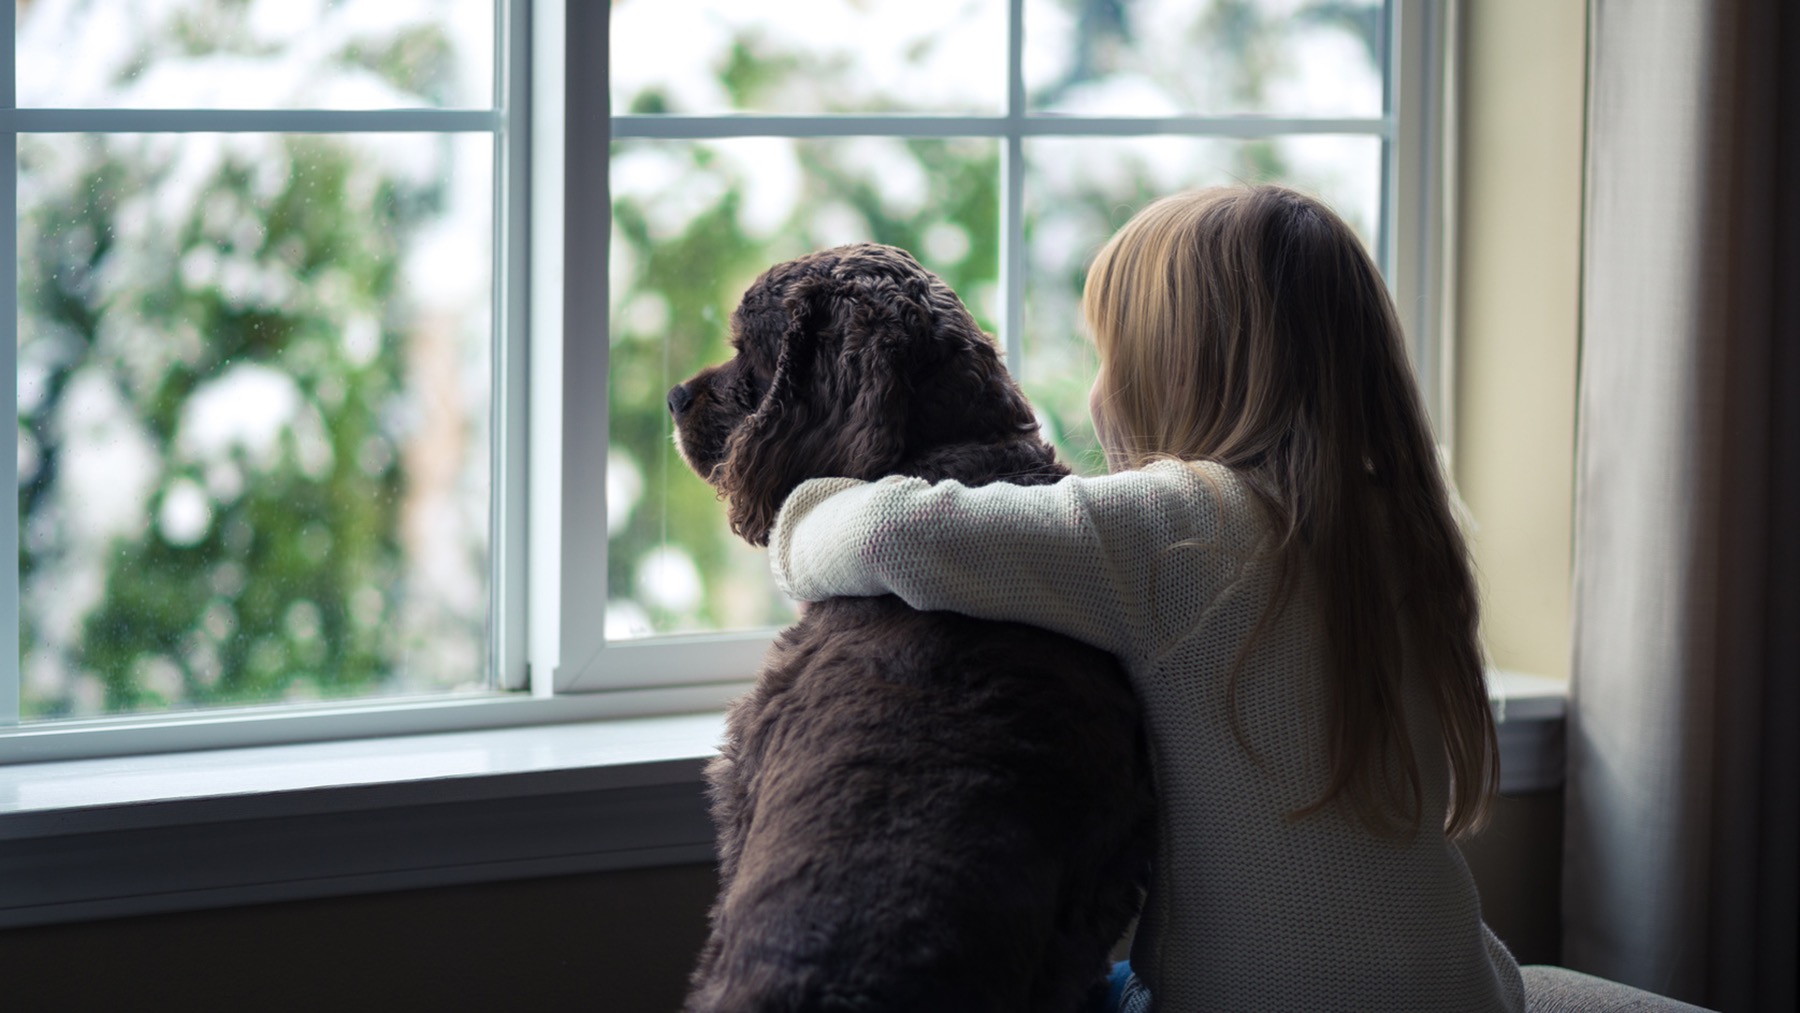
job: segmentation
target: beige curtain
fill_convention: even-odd
[[[1577,969],[1725,1011],[1796,1010],[1800,785],[1800,131],[1800,3],[1787,0],[1591,0],[1575,555],[1575,625],[1564,891],[1565,963]]]

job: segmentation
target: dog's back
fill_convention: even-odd
[[[845,1011],[1075,1011],[1095,984],[1140,898],[1153,836],[1150,776],[1135,701],[1112,656],[1040,629],[915,610],[886,597],[822,602],[777,640],[754,690],[734,706],[722,755],[709,771],[720,850],[721,891],[687,1007],[693,1013]],[[675,386],[668,398],[683,458],[726,498],[733,530],[753,544],[766,544],[782,500],[807,477],[910,475],[930,481],[1052,483],[1067,475],[992,343],[950,288],[901,249],[855,243],[773,266],[751,285],[731,319],[734,356]]]
[[[893,597],[824,601],[778,639],[756,689],[733,708],[727,747],[711,771],[724,881],[689,1011],[1076,1010],[1103,970],[1107,953],[1136,909],[1148,860],[1151,796],[1136,706],[1112,656],[1040,629],[912,610]]]

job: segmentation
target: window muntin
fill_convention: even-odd
[[[162,5],[40,0],[17,8],[18,97],[36,109],[11,139],[16,187],[19,632],[18,719],[28,722],[226,706],[480,692],[489,687],[496,281],[497,118],[493,111],[461,113],[461,121],[421,121],[408,110],[464,97],[492,106],[496,5],[457,0],[400,10],[371,0],[330,6],[190,0]],[[252,129],[266,108],[311,116],[298,134]],[[76,70],[60,83],[40,67],[50,46]],[[311,102],[401,109],[311,110]]]

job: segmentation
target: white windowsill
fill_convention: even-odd
[[[503,780],[514,795],[547,777],[574,777],[587,788],[616,788],[668,782],[664,768],[689,766],[712,753],[723,732],[722,712],[339,741],[0,766],[0,840],[31,835],[40,825],[64,832],[123,829],[207,821],[219,814],[237,818],[307,813],[367,806],[350,800],[373,791],[377,804],[429,804],[464,801],[489,796],[492,783]],[[177,815],[191,810],[199,819]]]
[[[723,732],[723,714],[709,713],[302,744],[0,766],[0,928],[235,905],[712,860],[712,839],[700,774]],[[1502,790],[1510,795],[1560,786],[1565,686],[1553,680],[1496,671],[1489,680],[1501,720]]]

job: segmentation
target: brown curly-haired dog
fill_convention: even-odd
[[[911,608],[890,596],[821,601],[776,640],[755,689],[733,706],[722,754],[708,770],[719,841],[721,886],[687,1011],[1073,1011],[1089,1000],[1114,945],[1138,905],[1151,849],[1151,788],[1135,702],[1112,656],[1043,630]],[[702,371],[669,393],[679,447],[689,463],[727,498],[734,531],[763,545],[785,495],[810,476],[916,475],[933,481],[1051,483],[1066,475],[992,346],[950,288],[902,250],[867,244],[835,248],[772,267],[750,287],[732,318],[734,359]]]

